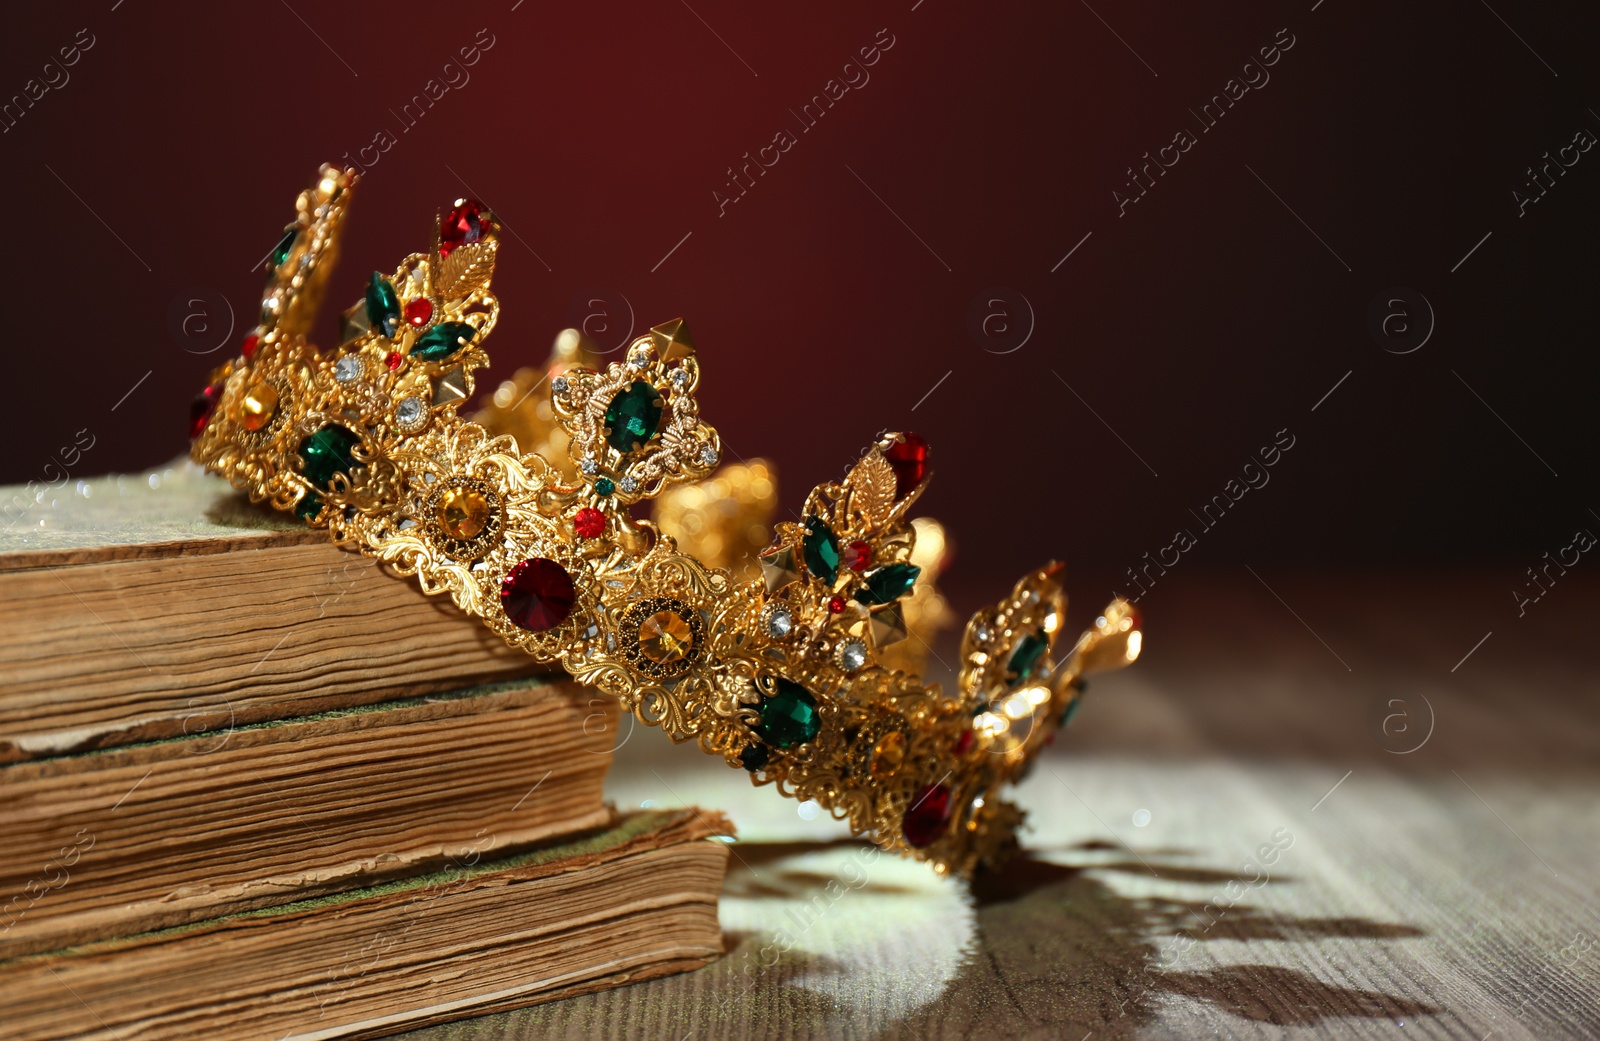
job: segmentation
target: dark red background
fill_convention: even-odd
[[[0,95],[16,92],[86,26],[95,44],[1,141],[8,220],[11,378],[0,479],[31,480],[84,427],[97,439],[72,476],[149,467],[181,451],[188,398],[249,325],[262,276],[254,271],[319,162],[355,153],[383,129],[399,139],[370,171],[353,208],[336,300],[355,299],[362,274],[427,245],[436,208],[476,193],[512,228],[495,282],[506,310],[492,346],[500,373],[537,360],[597,287],[627,298],[638,330],[680,314],[689,318],[705,363],[704,410],[735,454],[776,459],[791,507],[883,428],[916,428],[934,443],[939,476],[926,508],[949,521],[964,552],[956,584],[1065,557],[1091,600],[1161,544],[1283,427],[1296,446],[1179,565],[1272,568],[1504,561],[1508,581],[1596,519],[1593,298],[1600,150],[1588,153],[1522,218],[1511,196],[1539,156],[1599,127],[1594,6],[1323,3],[980,5],[924,0],[919,4],[551,3],[155,5],[34,9],[7,28]],[[1269,74],[1123,217],[1112,197],[1143,152],[1161,147],[1284,27],[1295,40]],[[766,143],[883,28],[894,40],[868,74],[722,217],[714,200],[741,154]],[[1438,317],[1432,339],[1414,354],[1388,354],[1367,330],[1368,303],[1394,285],[1425,293]],[[968,304],[992,286],[1021,292],[1037,316],[1027,344],[1002,356],[969,332]],[[221,295],[237,314],[238,331],[217,354],[190,354],[168,315],[194,288]],[[494,43],[412,131],[394,115],[483,28]]]

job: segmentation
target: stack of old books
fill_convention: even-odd
[[[614,704],[568,682],[538,676],[529,658],[382,567],[241,503],[222,484],[181,467],[152,475],[0,491],[0,997],[6,1038],[370,1037],[698,967],[721,953],[716,904],[726,861],[726,821],[705,811],[617,814],[601,798],[618,726]]]

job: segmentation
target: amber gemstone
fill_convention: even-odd
[[[664,609],[654,612],[641,622],[638,631],[639,651],[646,658],[659,664],[669,664],[681,660],[692,651],[694,643],[693,633],[688,621],[673,610]]]
[[[451,539],[470,540],[480,535],[489,526],[491,511],[490,503],[483,493],[471,487],[458,486],[447,489],[438,500],[435,519],[441,532]]]
[[[902,827],[903,834],[908,844],[916,848],[921,848],[932,844],[945,834],[951,818],[951,791],[942,784],[924,785],[915,795],[903,818]]]
[[[880,737],[873,747],[869,764],[870,773],[875,779],[882,780],[892,776],[897,772],[904,760],[906,751],[906,739],[903,731],[893,730]]]
[[[917,487],[926,477],[928,470],[929,448],[926,441],[919,435],[907,432],[901,435],[901,439],[889,445],[884,454],[896,477],[896,498],[903,498]]]
[[[568,617],[576,600],[576,590],[569,573],[557,562],[544,558],[530,558],[520,562],[508,572],[502,583],[500,598],[507,617],[519,627],[532,632],[543,632],[557,627]]]
[[[279,394],[271,384],[264,381],[258,381],[247,390],[238,405],[238,422],[246,431],[257,432],[267,427],[278,410],[279,404]]]

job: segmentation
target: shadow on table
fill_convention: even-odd
[[[1336,937],[1381,940],[1422,936],[1420,928],[1359,918],[1300,918],[1269,915],[1240,903],[1219,914],[1215,905],[1158,898],[1129,899],[1090,875],[1090,870],[1154,873],[1164,880],[1225,884],[1234,875],[1149,860],[1062,864],[1022,855],[1001,872],[978,880],[973,887],[977,906],[976,951],[941,998],[879,1036],[884,1038],[975,1035],[1076,1038],[1091,1032],[1096,1039],[1128,1037],[1153,1018],[1158,999],[1169,993],[1200,1000],[1245,1019],[1281,1025],[1310,1025],[1332,1017],[1398,1018],[1437,1013],[1438,1009],[1394,995],[1337,987],[1291,969],[1264,965],[1240,965],[1181,972],[1181,954],[1162,966],[1151,938],[1186,932],[1198,942]],[[1081,853],[1117,849],[1101,842]]]
[[[1198,943],[1339,937],[1377,942],[1423,935],[1415,927],[1360,918],[1297,918],[1268,914],[1240,902],[1218,915],[1216,906],[1162,897],[1123,897],[1097,876],[1107,871],[1158,875],[1162,880],[1223,886],[1235,876],[1172,862],[1183,850],[1142,851],[1092,842],[1054,853],[1064,864],[1026,855],[973,885],[971,896],[916,887],[914,876],[874,871],[854,886],[874,918],[849,925],[880,932],[875,978],[863,981],[859,960],[798,949],[767,961],[775,937],[767,930],[725,933],[725,958],[693,973],[416,1032],[411,1041],[506,1041],[522,1037],[809,1038],[845,1035],[899,1038],[1129,1038],[1154,1019],[1162,999],[1177,995],[1247,1020],[1276,1025],[1312,1025],[1333,1017],[1401,1019],[1440,1011],[1398,996],[1335,986],[1291,969],[1261,964],[1190,968],[1204,962],[1191,951],[1162,960],[1155,941],[1186,932]],[[816,869],[831,855],[852,857],[866,847],[851,840],[817,843],[738,843],[726,878],[725,897],[804,907],[841,878]],[[896,931],[895,905],[927,924],[929,915],[949,915],[952,938],[968,936],[931,979]],[[1183,1025],[1209,1033],[1219,1024],[1190,1022]]]

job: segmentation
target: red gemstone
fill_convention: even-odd
[[[203,389],[193,400],[191,406],[191,415],[190,436],[191,440],[199,437],[206,427],[215,409],[221,388],[215,384]]]
[[[845,567],[854,572],[860,573],[870,567],[873,561],[873,549],[866,541],[856,540],[846,546],[842,555],[842,562]]]
[[[828,602],[828,609],[830,613],[837,614],[843,612],[846,606],[846,601],[841,595],[834,595]]]
[[[441,221],[440,232],[440,256],[446,256],[459,246],[477,242],[485,237],[490,227],[490,220],[482,205],[475,200],[468,199],[463,201],[448,212]]]
[[[427,298],[417,298],[407,303],[404,309],[404,318],[411,326],[419,328],[426,325],[432,316],[433,306]]]
[[[972,747],[975,740],[974,730],[966,729],[959,736],[954,745],[954,754],[958,757],[964,756]]]
[[[403,360],[403,355],[398,352],[391,352],[386,356],[385,363],[390,371],[394,371],[398,369]]]
[[[918,790],[903,819],[902,830],[906,840],[912,847],[921,848],[930,845],[943,836],[947,829],[951,816],[951,792],[942,784],[924,785]]]
[[[247,361],[251,359],[256,351],[259,344],[259,334],[252,333],[244,339],[242,346],[242,352],[244,357]]]
[[[500,595],[502,606],[508,618],[516,625],[531,632],[543,632],[559,626],[569,615],[576,598],[576,592],[570,575],[559,563],[545,558],[530,558],[519,563],[508,573],[503,581]]]
[[[592,507],[584,507],[575,514],[573,520],[574,531],[580,538],[591,539],[599,537],[604,531],[606,526],[605,515],[599,510]]]
[[[891,444],[884,454],[896,477],[896,498],[903,498],[916,488],[927,476],[928,468],[929,448],[926,441],[919,435],[907,432],[901,435],[901,439]]]

